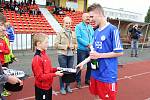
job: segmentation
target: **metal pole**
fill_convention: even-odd
[[[120,28],[120,20],[118,18],[119,23],[118,24],[118,31]]]
[[[144,44],[148,33],[149,25],[148,23],[146,31],[144,38],[144,40],[142,45],[142,49],[143,51]]]

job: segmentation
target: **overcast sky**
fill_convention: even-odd
[[[150,0],[89,0],[88,3],[91,4],[95,2],[99,2],[103,7],[116,8],[116,9],[123,8],[124,10],[131,11],[138,13],[144,14],[143,15],[144,17],[147,13],[148,9],[150,6]]]

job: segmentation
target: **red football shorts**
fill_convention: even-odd
[[[102,82],[93,78],[94,77],[91,77],[90,82],[89,91],[90,89],[91,94],[96,95],[97,95],[101,98],[99,99],[106,100],[116,100],[117,87],[117,83],[108,83]]]

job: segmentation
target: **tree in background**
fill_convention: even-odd
[[[147,15],[145,17],[145,22],[150,23],[150,6],[147,13]]]

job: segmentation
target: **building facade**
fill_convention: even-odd
[[[111,8],[103,7],[104,9],[105,16],[111,18],[115,19],[119,19],[133,21],[139,22],[143,22],[142,18],[142,14],[129,11],[126,11],[122,9],[124,8],[116,9]]]

